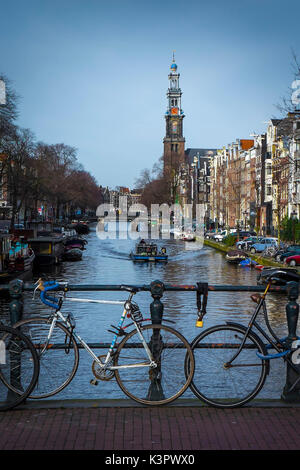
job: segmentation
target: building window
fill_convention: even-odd
[[[266,174],[268,175],[272,175],[272,167],[271,163],[268,163],[266,166]]]
[[[272,186],[269,184],[268,183],[266,190],[266,192],[267,196],[273,195],[272,194]]]

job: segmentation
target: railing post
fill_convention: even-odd
[[[9,305],[10,317],[10,322],[13,326],[17,321],[21,320],[23,312],[23,302],[22,298],[23,292],[23,280],[15,279],[9,283],[9,290],[10,298],[12,299]],[[22,372],[21,363],[21,357],[20,352],[16,347],[16,351],[11,352],[11,362],[14,366],[10,372],[10,379],[11,385],[15,386],[17,389],[22,390],[21,377]],[[10,399],[15,397],[15,392],[8,390],[7,400],[10,401]]]
[[[10,298],[12,299],[9,305],[10,316],[10,320],[12,326],[14,324],[18,321],[21,320],[23,312],[23,281],[18,279],[15,279],[9,283],[9,290]]]
[[[163,389],[161,383],[162,375],[161,364],[162,340],[159,329],[154,329],[149,346],[154,358],[158,365],[155,369],[151,369],[149,373],[151,382],[148,392],[147,399],[152,401],[161,400],[165,398]],[[150,291],[153,298],[154,299],[150,306],[151,319],[153,324],[161,324],[163,315],[164,306],[160,299],[163,295],[165,287],[162,281],[153,281],[150,285]]]
[[[300,365],[294,364],[293,355],[297,346],[293,349],[293,342],[297,340],[297,325],[299,313],[299,305],[297,301],[299,293],[299,284],[296,282],[288,282],[287,289],[288,297],[289,301],[286,306],[286,313],[288,329],[288,336],[286,340],[286,345],[292,348],[292,350],[288,357],[289,359],[297,370],[296,370],[287,362],[286,378],[286,382],[281,396],[282,400],[289,402],[300,402],[300,381],[293,387],[297,379],[299,379]]]
[[[163,293],[165,289],[164,283],[158,280],[154,281],[150,284],[150,291],[152,296],[154,300],[153,301],[150,305],[150,310],[152,323],[156,324],[160,324],[162,320],[163,314],[164,306],[160,299],[163,295]]]

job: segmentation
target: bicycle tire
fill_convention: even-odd
[[[79,355],[78,346],[71,332],[60,322],[56,322],[52,336],[50,345],[47,350],[41,353],[42,347],[48,334],[51,322],[48,318],[42,317],[31,317],[18,322],[13,326],[19,329],[31,339],[38,354],[40,362],[40,371],[38,381],[33,391],[30,395],[30,399],[40,399],[49,397],[57,394],[70,384],[77,371],[79,362]],[[58,345],[63,345],[67,346],[63,349],[59,349]]]
[[[158,368],[142,367],[134,367],[115,370],[116,381],[123,392],[129,397],[135,401],[142,404],[155,406],[170,403],[175,400],[184,393],[191,383],[194,371],[194,356],[190,345],[186,339],[177,331],[165,325],[154,325],[150,324],[141,326],[141,330],[148,346],[157,360],[158,364]],[[127,334],[118,346],[114,358],[114,366],[134,365],[140,359],[143,361],[148,360],[144,347],[138,334],[137,330],[133,330]],[[185,373],[185,358],[189,357],[190,367],[188,374]],[[133,390],[129,389],[133,383]]]
[[[39,371],[39,359],[36,351],[30,339],[19,331],[11,327],[0,325],[0,343],[1,347],[0,360],[0,411],[6,411],[16,407],[23,403],[30,394],[34,388],[38,379]],[[19,389],[17,393],[16,386]]]
[[[269,369],[269,360],[261,359],[257,357],[256,352],[266,355],[266,348],[258,336],[254,333],[250,332],[246,341],[245,345],[237,358],[232,362],[236,366],[228,369],[223,365],[232,358],[236,352],[244,336],[246,329],[239,325],[226,324],[224,325],[217,325],[207,329],[199,335],[192,341],[191,345],[195,358],[195,372],[190,387],[194,394],[201,400],[207,404],[215,407],[224,408],[233,408],[242,406],[254,398],[262,388],[265,382]],[[186,369],[188,372],[189,365],[187,360],[186,365]]]

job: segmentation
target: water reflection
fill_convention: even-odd
[[[136,241],[131,239],[99,240],[94,229],[86,236],[88,243],[81,262],[66,262],[47,275],[54,279],[68,281],[72,284],[148,284],[157,278],[167,284],[194,284],[200,281],[218,285],[256,285],[257,271],[252,268],[235,266],[227,263],[223,254],[208,247],[195,251],[185,250],[185,243],[178,240],[157,240],[158,247],[166,246],[169,257],[168,263],[134,263],[128,256],[134,248]],[[104,307],[95,304],[71,303],[66,300],[63,307],[64,312],[72,311],[76,319],[78,333],[89,342],[104,342],[111,339],[111,333],[107,332],[111,324],[117,325],[121,312],[119,307],[108,305]],[[230,292],[211,292],[208,299],[207,314],[204,320],[204,328],[229,320],[246,324],[255,306],[248,293]],[[165,306],[164,313],[166,318],[176,322],[175,327],[191,341],[200,331],[195,327],[196,317],[196,294],[184,292],[164,292],[163,301]],[[124,397],[114,380],[109,382],[100,382],[99,387],[92,387],[89,383],[92,376],[90,357],[83,351],[81,355],[78,373],[69,387],[53,398],[91,398]],[[278,294],[270,294],[267,303],[272,325],[279,335],[284,336],[286,332],[286,320],[285,313],[286,297]],[[262,394],[278,397],[283,387],[285,370],[282,362],[273,361],[271,374]],[[47,314],[50,310],[41,304],[39,300],[32,301],[32,293],[26,292],[24,296],[24,316],[30,316],[34,314]],[[71,297],[121,300],[127,298],[126,293],[110,292],[74,292]],[[135,297],[145,317],[150,317],[149,306],[152,300],[150,293],[140,293]],[[8,300],[1,299],[2,319],[8,321]],[[183,396],[192,396],[190,391]],[[39,277],[42,273],[36,273],[35,278]],[[96,354],[104,354],[103,349]]]

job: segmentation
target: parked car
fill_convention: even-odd
[[[299,266],[300,264],[300,253],[299,255],[295,255],[287,257],[284,259],[284,263],[288,265],[293,267],[295,266]]]
[[[222,240],[223,243],[226,243],[227,239],[231,238],[232,241],[233,239],[233,244],[235,244],[239,241],[237,240],[241,241],[251,236],[255,236],[256,234],[256,232],[241,231],[237,232],[236,231],[234,232],[230,231]]]
[[[257,235],[256,232],[252,231],[241,231],[237,232],[237,231],[232,234],[238,236],[239,234],[239,238],[242,239],[252,236],[256,236]]]
[[[237,242],[236,245],[237,248],[243,250],[249,250],[251,246],[255,243],[258,243],[261,239],[262,241],[263,237],[251,236]]]
[[[213,240],[221,242],[228,234],[228,231],[226,230],[223,231],[214,235]]]
[[[275,257],[276,261],[280,262],[284,262],[286,258],[296,255],[300,255],[300,245],[292,245],[281,251],[276,254]]]
[[[255,243],[251,246],[250,252],[253,254],[262,252],[263,251],[267,248],[272,247],[277,248],[278,246],[278,239],[276,238],[262,238],[259,242]]]
[[[205,236],[205,239],[213,239],[217,232],[215,231],[208,231],[210,232],[206,232],[204,236]]]

